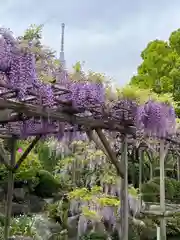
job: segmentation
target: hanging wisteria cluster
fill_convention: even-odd
[[[175,134],[176,128],[176,117],[174,108],[168,103],[157,102],[150,100],[149,101],[145,103],[145,104],[138,107],[137,112],[137,126],[147,134],[147,135],[157,137],[165,137],[171,135],[171,136]]]
[[[110,121],[114,120],[121,125],[133,126],[149,135],[156,136],[165,136],[174,134],[175,130],[175,113],[173,108],[170,104],[149,100],[144,104],[140,104],[134,99],[127,97],[111,99],[106,93],[106,89],[105,84],[101,81],[95,82],[90,79],[83,73],[79,72],[79,76],[78,81],[73,81],[64,69],[52,67],[52,63],[48,65],[46,60],[42,59],[41,64],[41,70],[44,66],[44,72],[54,78],[56,84],[45,83],[40,79],[37,64],[37,54],[34,53],[33,42],[29,42],[27,46],[23,46],[21,40],[14,38],[12,33],[8,29],[0,28],[0,74],[1,78],[0,85],[0,94],[2,98],[7,97],[8,92],[13,90],[16,94],[8,98],[12,100],[21,101],[42,106],[45,108],[57,109],[61,106],[67,106],[74,110],[76,114],[85,114],[96,119],[102,119],[105,121]],[[78,138],[83,136],[74,134],[78,132],[77,126],[73,126],[74,130],[69,134],[64,134],[66,128],[71,126],[66,124],[52,121],[49,115],[49,120],[31,118],[8,124],[8,131],[27,137],[33,135],[41,134],[45,135],[54,134],[61,138],[64,136],[67,138],[72,137]],[[39,53],[39,58],[42,56]]]
[[[56,176],[59,176],[60,182],[65,184],[66,192],[70,187],[70,191],[68,194],[70,202],[68,210],[69,216],[71,217],[79,215],[78,228],[78,234],[83,235],[92,226],[94,226],[101,223],[103,228],[107,227],[109,231],[113,231],[118,225],[121,210],[120,205],[120,188],[121,180],[117,177],[115,168],[107,160],[105,155],[99,150],[95,150],[95,144],[82,141],[71,143],[75,146],[72,152],[64,158],[59,161],[56,167]],[[138,195],[135,189],[130,187],[129,190],[128,199],[130,215],[137,220],[140,211],[146,207],[143,201],[141,210]],[[54,150],[57,146],[47,143],[48,147]],[[73,191],[71,186],[76,186]],[[59,209],[62,201],[58,205]]]

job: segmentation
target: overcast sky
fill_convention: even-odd
[[[65,35],[65,56],[68,67],[77,61],[85,61],[85,67],[94,71],[105,73],[114,78],[121,85],[127,83],[131,77],[136,71],[137,67],[141,60],[140,53],[149,41],[157,38],[164,39],[168,39],[170,33],[174,30],[180,27],[180,0],[175,0],[171,1],[167,0],[112,0],[34,0],[0,0],[0,24],[11,29],[16,35],[20,35],[31,23],[40,24],[46,22],[43,33],[44,43],[57,51],[57,56],[59,56],[61,23],[63,22],[66,24]]]

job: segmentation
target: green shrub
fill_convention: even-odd
[[[145,201],[152,202],[157,202],[159,201],[160,191],[160,181],[159,177],[157,177],[152,180],[148,182],[143,184],[142,187],[143,198]],[[180,202],[180,182],[176,181],[175,179],[169,178],[165,178],[165,196],[167,200],[172,200],[170,201],[176,200],[177,202],[178,198]]]
[[[36,186],[38,182],[38,178],[36,177],[38,172],[42,169],[42,167],[39,160],[37,155],[32,152],[29,153],[29,154],[20,166],[15,175],[15,180],[25,181],[30,182],[33,186],[34,187]],[[17,159],[19,159],[22,154],[22,153],[17,152]]]
[[[8,171],[4,165],[1,165],[0,168],[0,181],[1,183],[5,181],[6,180],[8,175]]]
[[[81,237],[80,240],[107,240],[107,238],[106,234],[101,234],[94,232],[92,233],[90,233]]]
[[[38,183],[38,178],[36,177],[38,172],[42,169],[42,167],[38,158],[37,155],[32,152],[29,153],[29,154],[17,170],[15,174],[15,182],[23,182],[25,181],[29,183],[28,185],[32,190]],[[6,185],[8,178],[8,171],[4,165],[1,165],[0,168],[0,181],[3,185],[4,182]],[[16,160],[17,160],[21,157],[22,153],[17,152],[16,155]],[[24,149],[23,150],[24,152]]]
[[[140,237],[141,240],[156,240],[156,230],[157,232],[155,223],[151,218],[150,220],[147,216],[146,218],[142,220],[144,221],[145,225],[144,227],[138,226],[134,224],[134,229],[136,229],[136,231]]]
[[[171,179],[172,185],[173,183],[174,191],[174,199],[178,204],[180,201],[180,182],[174,179]]]
[[[142,187],[142,195],[143,193],[142,197],[144,201],[149,202],[158,202],[159,200],[159,191],[160,193],[159,185],[156,183],[152,181],[150,181],[148,182],[143,184]]]
[[[47,143],[41,142],[38,147],[38,156],[39,160],[42,165],[44,170],[46,170],[50,172],[53,172],[57,164],[58,160],[57,155],[56,157],[56,152],[51,150]]]
[[[38,184],[35,188],[35,191],[36,195],[45,198],[52,197],[54,193],[56,193],[58,192],[60,188],[60,184],[58,180],[55,179],[51,173],[45,170],[40,170],[38,174],[37,173],[38,180]]]
[[[34,221],[33,218],[29,217],[24,215],[25,216],[22,216],[17,218],[13,218],[11,222],[10,233],[11,236],[25,236],[34,237],[36,236],[36,232],[34,228],[32,226]]]
[[[170,178],[167,178],[166,176],[165,181],[165,193],[166,199],[172,200],[174,198],[175,192],[176,191],[173,183],[174,179]],[[160,179],[161,178],[157,177],[152,180],[152,181],[159,185],[160,185]]]
[[[130,219],[129,226],[129,240],[156,240],[157,238],[156,236],[157,232],[156,225],[159,225],[159,220],[151,219],[147,217],[143,220],[143,221],[145,225],[144,226],[138,225],[133,222]],[[172,238],[173,239],[179,239],[178,237],[180,234],[180,216],[176,217],[167,218],[167,236],[169,240]],[[119,239],[117,236],[115,239],[114,234],[112,239],[115,240]]]
[[[48,216],[48,217],[52,219],[56,222],[60,223],[63,229],[66,229],[67,227],[68,216],[69,204],[65,202],[62,200],[60,201],[59,201],[55,203],[49,204],[47,206],[47,210],[46,208]]]

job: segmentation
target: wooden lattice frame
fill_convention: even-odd
[[[100,119],[96,119],[92,117],[86,117],[75,115],[78,113],[72,106],[70,102],[61,102],[57,97],[67,93],[70,91],[57,84],[52,86],[57,104],[59,107],[55,109],[51,109],[45,106],[29,103],[37,99],[36,94],[31,91],[28,92],[28,97],[23,101],[17,101],[17,89],[13,89],[10,86],[0,83],[0,87],[4,90],[0,94],[0,111],[9,109],[13,111],[13,115],[5,119],[0,119],[0,125],[3,126],[4,124],[21,121],[26,117],[26,119],[35,118],[40,120],[41,118],[61,122],[66,122],[72,125],[78,125],[81,130],[85,131],[90,139],[94,141],[99,148],[106,154],[115,167],[119,176],[122,178],[122,185],[121,201],[123,208],[121,215],[121,219],[124,219],[121,225],[122,234],[127,240],[128,232],[128,181],[127,170],[128,166],[127,155],[127,145],[136,143],[137,139],[132,141],[132,137],[135,137],[136,133],[136,128],[127,121],[123,125],[119,125],[119,121],[105,118]],[[0,161],[3,162],[9,171],[9,176],[8,193],[6,211],[5,239],[8,239],[12,204],[13,184],[14,173],[15,173],[20,165],[24,160],[32,149],[41,138],[41,133],[37,134],[37,135],[18,161],[15,161],[15,156],[14,152],[16,140],[21,137],[17,135],[13,135],[7,131],[8,130],[0,126],[0,138],[8,138],[12,139],[11,161],[6,157],[0,149]],[[116,153],[112,150],[106,137],[102,130],[106,130],[118,132],[122,135],[122,140],[121,161],[118,160]],[[168,139],[167,137],[166,141],[170,142],[174,145],[179,146],[180,144],[177,139]],[[148,145],[141,143],[141,148],[148,147]],[[153,213],[142,212],[142,214],[146,214],[153,215]],[[126,138],[131,135],[130,139]],[[70,129],[66,130],[70,132]],[[54,133],[56,133],[55,129]]]
[[[0,160],[6,167],[9,171],[8,182],[8,189],[6,211],[5,239],[8,239],[9,233],[9,229],[11,214],[14,178],[14,174],[32,149],[41,138],[41,133],[37,134],[31,144],[27,148],[20,158],[16,162],[15,157],[15,146],[16,140],[20,138],[20,136],[12,134],[5,128],[3,127],[5,124],[17,122],[24,120],[34,118],[39,119],[49,119],[49,118],[53,121],[64,122],[68,123],[72,125],[78,125],[81,130],[85,131],[90,138],[94,140],[97,145],[102,149],[114,165],[115,165],[118,175],[125,179],[125,183],[126,187],[123,189],[127,189],[128,181],[126,171],[124,173],[124,168],[126,165],[126,160],[119,165],[115,154],[110,147],[107,139],[104,134],[102,130],[104,129],[119,132],[125,136],[126,134],[135,135],[135,130],[134,126],[130,125],[128,121],[123,123],[125,124],[120,126],[119,121],[108,119],[96,119],[92,117],[84,117],[75,115],[78,113],[72,106],[70,102],[63,102],[58,99],[58,96],[62,96],[62,95],[70,92],[66,89],[58,84],[52,85],[56,103],[59,107],[55,109],[48,108],[48,106],[43,106],[31,103],[39,97],[32,91],[28,91],[28,97],[22,101],[17,101],[17,96],[18,90],[13,88],[3,83],[0,83],[0,111],[3,111],[9,109],[13,111],[13,115],[9,116],[5,119],[0,119],[0,138],[7,138],[11,139],[12,145],[11,156],[11,160],[9,163],[9,158],[4,154],[2,149],[0,147]],[[126,224],[123,226],[127,229],[124,233],[126,236],[128,232],[128,216],[125,212],[121,214],[123,214],[126,220]],[[127,191],[124,200],[124,205],[127,205],[126,208],[128,207],[127,202]],[[95,130],[97,134],[94,139],[94,135],[93,130]],[[124,153],[128,152],[124,148]],[[126,159],[126,154],[124,154],[124,159]],[[97,135],[99,139],[97,143]],[[52,133],[56,133],[56,129],[55,131]]]

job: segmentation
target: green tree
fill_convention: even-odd
[[[43,25],[37,25],[34,24],[30,25],[30,27],[26,29],[23,36],[19,37],[19,39],[21,39],[29,41],[36,41],[36,46],[41,46],[41,42],[42,36]]]
[[[141,52],[142,63],[138,67],[137,71],[137,75],[133,76],[130,82],[131,85],[135,85],[141,88],[150,89],[155,92],[159,94],[169,93],[173,95],[173,99],[179,104],[180,98],[180,70],[179,72],[180,66],[180,29],[176,30],[176,31],[172,32],[170,36],[168,41],[156,40],[150,42],[145,49]]]

